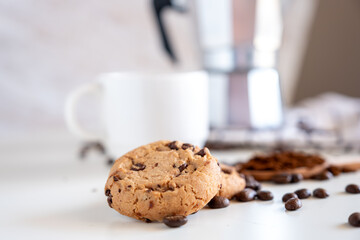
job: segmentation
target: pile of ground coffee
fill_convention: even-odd
[[[303,167],[311,168],[324,163],[325,161],[323,158],[317,155],[299,152],[287,151],[282,152],[278,152],[272,153],[268,155],[257,155],[253,157],[247,162],[241,165],[241,170],[254,170],[269,171],[288,170]]]

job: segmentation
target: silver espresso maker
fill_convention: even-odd
[[[210,74],[210,123],[213,128],[225,129],[232,128],[275,129],[281,126],[283,121],[283,115],[279,73],[276,67],[277,59],[277,52],[281,44],[282,24],[280,0],[152,0],[153,8],[163,48],[171,61],[175,64],[179,61],[173,48],[167,30],[172,27],[167,24],[163,16],[165,11],[177,11],[183,13],[183,17],[189,17],[193,23],[197,41],[193,43],[199,48],[203,68]]]

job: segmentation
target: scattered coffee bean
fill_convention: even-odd
[[[163,219],[163,223],[169,227],[176,228],[174,227],[179,227],[187,223],[187,218],[184,216],[178,215],[174,215],[176,216],[170,216],[166,217]]]
[[[292,179],[292,176],[289,174],[285,173],[281,173],[281,174],[274,175],[272,179],[273,182],[279,184],[283,184],[290,183]]]
[[[107,165],[112,166],[114,164],[115,160],[113,158],[109,157],[107,160]]]
[[[179,166],[179,171],[181,172],[188,167],[188,164],[187,163],[183,163],[183,164]]]
[[[209,207],[215,209],[219,208],[223,208],[228,207],[230,203],[228,199],[224,197],[219,196],[215,196],[215,197],[211,199],[211,200],[208,204]]]
[[[176,144],[177,142],[178,141],[173,141],[169,143],[168,146],[170,149],[174,150],[178,150],[179,149]]]
[[[285,208],[290,211],[293,211],[298,209],[302,207],[302,203],[300,199],[296,198],[292,198],[288,200],[287,200],[285,204]]]
[[[356,213],[352,213],[349,217],[348,220],[349,224],[355,227],[360,227],[360,212],[354,212]]]
[[[105,196],[109,196],[111,192],[110,189],[106,189],[105,194]]]
[[[274,198],[272,193],[269,191],[260,191],[258,192],[257,193],[257,197],[259,200],[266,201],[272,200]]]
[[[204,157],[206,155],[205,150],[204,148],[202,149],[197,153],[195,154],[197,155],[201,155],[199,156]]]
[[[235,195],[235,198],[237,201],[246,202],[250,201],[255,200],[256,196],[256,191],[253,191],[255,190],[249,188],[245,188],[245,189]]]
[[[132,164],[131,170],[136,171],[141,171],[145,169],[146,167],[147,166],[141,163],[137,163],[133,165]]]
[[[333,175],[333,176],[337,176],[341,174],[342,170],[340,167],[332,165],[333,166],[329,166],[327,169],[327,171],[331,172]]]
[[[286,193],[284,196],[283,194],[282,201],[285,202],[292,198],[298,198],[298,196],[294,193]]]
[[[303,175],[301,174],[292,174],[291,177],[291,183],[295,183],[299,182],[303,180]]]
[[[305,199],[310,197],[311,196],[311,192],[307,189],[303,188],[304,189],[300,189],[294,192],[298,197],[300,199]]]
[[[261,188],[261,184],[256,180],[255,179],[253,176],[249,175],[245,175],[246,187],[246,188],[250,188],[256,191],[260,190]]]
[[[325,189],[321,188],[318,188],[313,191],[313,196],[317,198],[327,198],[329,195]]]
[[[194,146],[193,145],[188,143],[184,143],[181,148],[184,150],[189,149],[187,148],[192,148],[192,150],[194,150]]]
[[[325,171],[319,174],[314,176],[313,178],[316,180],[327,180],[333,178],[333,174],[332,173],[328,171]]]
[[[346,191],[346,192],[354,194],[360,193],[360,186],[356,184],[350,184],[348,185],[347,185],[345,189]]]

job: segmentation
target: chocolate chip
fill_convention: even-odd
[[[141,163],[135,163],[137,164],[133,164],[131,168],[131,170],[136,171],[141,171],[145,169],[146,167],[147,166]]]
[[[282,200],[283,202],[287,202],[289,199],[294,198],[298,198],[298,196],[294,193],[287,193],[283,195]]]
[[[288,200],[287,200],[285,204],[285,208],[290,211],[294,211],[302,207],[302,203],[300,199],[296,198],[292,198]]]
[[[258,192],[257,193],[257,197],[259,200],[266,201],[272,200],[274,198],[272,193],[269,191],[260,191]]]
[[[254,177],[250,175],[246,175],[245,178],[246,184],[246,188],[250,188],[256,191],[260,190],[261,188],[261,184],[257,181],[256,181]]]
[[[342,168],[342,172],[345,173],[349,173],[357,171],[356,170],[356,169],[346,166]]]
[[[109,196],[111,192],[110,189],[106,189],[105,194],[105,196]]]
[[[290,183],[292,179],[292,176],[290,174],[284,173],[280,173],[282,174],[277,174],[272,177],[272,181],[277,184],[283,184]]]
[[[327,180],[333,178],[333,174],[332,173],[328,171],[325,171],[319,174],[314,176],[313,178],[316,180]]]
[[[154,205],[153,201],[150,201],[149,204],[149,209],[150,209],[154,207]]]
[[[112,198],[110,195],[107,199],[108,204],[111,209],[112,207]]]
[[[118,189],[118,192],[121,193],[121,189]]]
[[[355,194],[360,193],[360,189],[359,185],[355,184],[351,184],[347,185],[345,189],[347,193],[350,193]]]
[[[157,167],[158,165],[158,163],[155,163],[154,167]]]
[[[183,163],[183,164],[179,166],[179,171],[181,172],[185,169],[187,168],[188,164],[187,163]]]
[[[303,180],[303,175],[301,174],[292,174],[291,177],[291,183],[295,183],[299,182]]]
[[[119,177],[115,176],[113,176],[113,180],[115,181],[119,181],[120,180]]]
[[[256,197],[256,191],[253,191],[255,190],[249,188],[245,188],[245,189],[238,193],[234,196],[237,201],[246,202],[254,200]]]
[[[133,186],[129,185],[126,187],[130,188]]]
[[[152,223],[152,220],[151,220],[147,218],[144,219],[146,223]]]
[[[181,148],[184,150],[189,149],[187,148],[192,148],[192,150],[194,150],[194,146],[193,145],[188,143],[184,143]]]
[[[318,188],[313,191],[313,196],[317,198],[327,198],[329,195],[325,189],[321,188]]]
[[[300,189],[294,192],[298,197],[300,199],[305,199],[310,197],[311,196],[311,192],[308,189],[304,188],[302,189]]]
[[[228,207],[230,203],[228,199],[224,197],[218,196],[216,196],[211,199],[211,200],[208,204],[209,207],[213,209],[223,208]]]
[[[206,155],[205,150],[204,148],[200,150],[200,151],[195,154],[197,155],[201,155],[199,156],[204,157]]]
[[[163,223],[169,227],[176,228],[174,227],[179,227],[187,223],[187,218],[184,216],[178,215],[174,215],[176,216],[170,216],[166,217],[163,219]]]
[[[352,213],[349,217],[348,220],[349,224],[355,227],[360,227],[360,212],[354,212],[356,213]]]
[[[337,176],[341,174],[342,170],[340,167],[334,166],[330,166],[326,169],[334,175],[332,176]]]
[[[224,168],[220,170],[222,170],[222,172],[224,172],[226,174],[231,174],[232,171],[229,169]]]
[[[178,150],[179,149],[176,144],[178,142],[176,141],[172,141],[174,142],[170,142],[168,145],[169,148],[174,150]]]

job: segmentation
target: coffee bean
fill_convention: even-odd
[[[179,166],[179,171],[181,172],[185,169],[187,168],[188,164],[187,163],[183,163],[183,164]]]
[[[192,150],[194,150],[194,146],[193,145],[188,143],[184,143],[181,148],[184,150],[189,149],[187,148],[192,148]]]
[[[285,202],[292,198],[298,198],[298,196],[294,193],[286,193],[284,196],[283,194],[282,201]]]
[[[132,164],[131,170],[136,171],[141,171],[145,169],[146,167],[147,166],[141,163],[137,163],[133,165]]]
[[[111,192],[110,189],[106,189],[105,194],[105,196],[109,196]]]
[[[291,177],[291,183],[295,183],[299,182],[303,180],[303,178],[302,174],[292,174]]]
[[[274,175],[272,179],[273,182],[279,184],[283,184],[290,183],[292,179],[292,176],[289,174],[285,173],[281,173],[281,174]]]
[[[206,155],[205,150],[206,149],[202,149],[197,153],[195,154],[197,155],[201,155],[199,156],[204,157]]]
[[[360,227],[360,212],[354,212],[356,213],[352,213],[349,217],[348,220],[349,224],[355,227]]]
[[[109,157],[107,160],[107,164],[110,166],[112,166],[114,164],[115,160],[113,158]]]
[[[253,191],[255,190],[249,188],[245,188],[245,189],[235,195],[235,198],[237,201],[246,202],[254,200],[256,197],[256,191]]]
[[[321,188],[318,188],[313,191],[313,196],[317,198],[327,198],[329,195],[325,189]]]
[[[300,199],[296,198],[292,198],[288,200],[287,200],[285,204],[285,208],[290,211],[294,211],[302,207],[302,203]]]
[[[211,200],[208,204],[209,207],[215,209],[219,208],[223,208],[228,207],[230,203],[228,199],[224,197],[218,196],[216,196],[211,199]]]
[[[266,201],[272,200],[274,198],[272,193],[269,191],[259,191],[258,193],[257,191],[257,196],[259,200]]]
[[[170,149],[174,150],[178,150],[179,149],[176,144],[177,142],[178,141],[173,141],[169,143],[168,146]]]
[[[110,195],[107,199],[108,204],[111,209],[112,207],[112,198]]]
[[[294,192],[298,197],[300,199],[305,199],[310,197],[311,196],[311,192],[307,189],[303,188],[305,189],[300,189]]]
[[[327,180],[333,178],[333,174],[332,173],[328,171],[325,171],[319,174],[314,176],[313,178],[316,180]]]
[[[340,167],[335,166],[331,165],[333,166],[330,166],[326,169],[334,175],[332,176],[337,176],[341,174],[342,170]]]
[[[245,175],[246,187],[246,188],[250,188],[256,191],[260,190],[261,188],[261,184],[257,181],[256,181],[254,177],[250,175]]]
[[[166,217],[163,219],[163,223],[169,227],[176,228],[174,227],[179,227],[187,223],[187,218],[184,216],[178,215],[174,215],[176,216],[170,216]]]
[[[346,191],[346,192],[354,194],[360,193],[360,189],[359,185],[355,184],[351,184],[347,185],[345,189]]]

